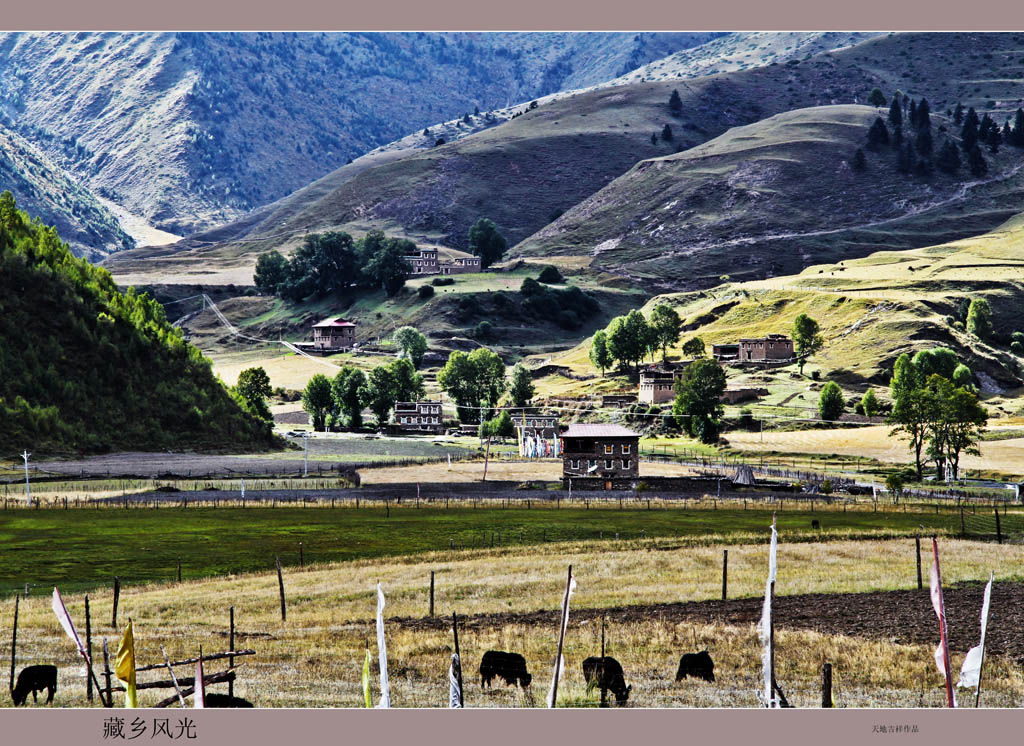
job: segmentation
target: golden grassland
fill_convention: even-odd
[[[719,598],[720,591],[720,547],[662,539],[541,545],[524,554],[521,548],[433,553],[384,561],[359,561],[286,570],[287,622],[281,622],[276,574],[272,573],[122,589],[118,621],[134,620],[138,665],[161,661],[160,644],[173,660],[227,649],[228,606],[235,608],[238,649],[255,648],[258,655],[241,659],[235,691],[260,706],[361,706],[360,680],[364,646],[374,647],[375,583],[381,582],[387,598],[386,617],[425,617],[430,571],[436,571],[436,613],[441,616],[553,610],[560,606],[567,564],[572,563],[579,584],[571,606],[577,609]],[[706,624],[659,619],[622,623],[608,620],[608,653],[623,662],[637,706],[757,706],[760,651],[753,625]],[[833,663],[837,706],[942,706],[943,696],[930,647],[787,630],[781,621],[776,633],[778,677],[794,705],[817,706],[822,661]],[[468,706],[542,706],[551,675],[557,624],[512,623],[468,628],[460,634]],[[917,583],[912,541],[842,541],[790,544],[781,536],[777,594],[850,592],[912,587]],[[445,706],[451,639],[446,629],[415,629],[390,620],[386,626],[393,704],[397,706]],[[63,706],[85,706],[83,665],[52,614],[48,593],[23,599],[19,608],[18,666],[51,661],[61,668],[57,702]],[[997,580],[1013,577],[1024,561],[1024,547],[944,539],[943,584],[982,579],[995,570]],[[571,612],[565,651],[568,672],[559,694],[562,705],[595,705],[598,694],[586,695],[579,667],[581,659],[600,650],[600,623],[574,619]],[[529,695],[508,687],[484,695],[474,677],[479,658],[488,648],[523,652],[535,679]],[[762,543],[730,546],[729,597],[757,597],[763,594],[768,547]],[[987,661],[984,705],[1018,707],[1024,688],[1021,666],[994,655]],[[714,652],[717,682],[673,682],[679,654],[706,647]],[[95,650],[103,636],[115,647],[119,632],[110,627],[111,593],[104,591],[91,596]],[[84,630],[84,602],[79,596],[64,599],[79,629]],[[0,634],[9,637],[13,600],[0,604]],[[150,706],[171,691],[142,690],[140,703]],[[166,677],[150,671],[140,681]],[[211,661],[207,673],[224,667]]]
[[[447,464],[442,462],[411,466],[364,469],[360,471],[361,483],[365,485],[393,483],[404,483],[473,482],[482,480],[484,471],[484,460]],[[494,459],[487,464],[487,479],[494,481],[561,481],[563,468],[561,459],[536,459],[520,461],[505,461]],[[641,475],[679,476],[693,474],[693,470],[678,464],[657,463],[642,461],[640,468]],[[508,453],[508,445],[499,450]],[[499,449],[492,446],[492,455]]]

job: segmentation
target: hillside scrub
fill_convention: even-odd
[[[15,453],[26,447],[41,453],[95,452],[116,449],[265,449],[275,444],[269,425],[240,403],[212,374],[210,362],[167,322],[162,305],[131,288],[119,293],[109,273],[75,257],[53,229],[32,221],[25,212],[17,210],[9,191],[0,196],[0,416],[0,453]]]

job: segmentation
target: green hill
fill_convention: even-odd
[[[1024,151],[1006,146],[998,154],[985,153],[989,171],[984,177],[971,176],[965,164],[955,173],[903,174],[898,169],[898,150],[891,146],[868,147],[866,134],[879,113],[873,106],[843,105],[794,110],[734,129],[702,145],[674,155],[644,161],[514,249],[516,256],[587,255],[592,267],[675,288],[718,285],[722,275],[743,279],[797,273],[809,264],[858,257],[880,249],[914,248],[984,233],[1018,212],[1024,195]],[[932,131],[936,151],[958,127],[948,118],[932,116]],[[868,163],[864,171],[851,167],[850,160],[857,148],[863,148]]]
[[[76,453],[118,449],[155,449],[266,448],[274,443],[268,426],[241,409],[224,386],[214,378],[208,361],[166,322],[162,306],[142,294],[118,292],[109,273],[73,256],[55,231],[16,209],[9,191],[0,198],[0,454],[13,454],[26,447],[36,453]]]

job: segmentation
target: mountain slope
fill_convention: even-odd
[[[135,242],[121,227],[116,217],[89,192],[72,181],[35,148],[18,135],[0,125],[0,185],[13,193],[17,201],[29,212],[40,217],[45,223],[54,225],[67,240],[75,254],[96,260],[114,251],[132,248]]]
[[[30,220],[27,213],[16,210],[9,191],[0,196],[0,423],[0,454],[13,454],[28,446],[34,453],[68,453],[123,449],[268,448],[274,441],[269,426],[242,409],[214,376],[207,360],[165,321],[162,306],[131,289],[125,294],[118,293],[108,272],[73,257],[54,229]]]
[[[1024,193],[1024,154],[1010,147],[987,157],[991,171],[984,179],[970,176],[964,167],[956,176],[937,171],[927,177],[897,172],[897,153],[893,147],[867,148],[867,131],[879,113],[873,107],[850,105],[795,110],[731,131],[703,145],[678,154],[645,161],[515,248],[516,256],[586,255],[592,257],[591,266],[677,287],[718,285],[718,276],[759,277],[796,272],[811,263],[862,256],[880,248],[911,248],[985,232],[1017,212]],[[861,173],[848,162],[858,147],[866,149],[868,168]],[[954,125],[934,116],[937,148],[946,138],[937,129]]]
[[[1024,47],[1024,34],[912,34],[876,36],[849,48],[779,64],[692,79],[645,82],[566,95],[531,110],[521,106],[515,119],[442,146],[411,152],[382,152],[354,162],[242,221],[180,243],[176,250],[192,252],[209,262],[220,250],[233,261],[254,262],[256,253],[272,248],[290,248],[304,232],[336,228],[357,231],[379,226],[417,238],[464,248],[468,227],[480,216],[492,217],[512,243],[526,239],[570,207],[601,189],[641,160],[667,155],[705,142],[733,128],[793,109],[863,100],[874,86],[930,98],[934,113],[959,101],[991,113],[1000,122],[1014,112],[1024,94],[1024,64],[1018,50]],[[676,118],[667,106],[672,90],[678,90],[683,107]],[[982,233],[1007,216],[1005,212],[970,229]],[[671,142],[657,137],[666,123],[673,129]],[[540,254],[533,240],[525,243],[521,253]],[[594,243],[615,238],[614,232]],[[668,251],[684,248],[669,244]]]
[[[0,106],[4,121],[91,189],[164,230],[181,233],[227,221],[285,195],[364,152],[445,117],[529,99],[561,89],[591,85],[714,36],[706,33],[488,34],[399,33],[307,34],[247,33],[98,33],[52,34],[0,34]]]

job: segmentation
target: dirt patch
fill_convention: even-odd
[[[773,606],[777,628],[811,630],[828,635],[844,635],[886,640],[896,644],[938,644],[939,634],[938,624],[926,586],[924,590],[907,590],[850,594],[807,594],[777,597]],[[737,625],[756,624],[761,614],[763,597],[723,601],[707,601],[571,610],[570,621],[599,620],[603,614],[618,623],[657,621],[715,623]],[[1024,664],[1024,637],[1018,632],[1024,625],[1024,583],[993,583],[989,622],[986,638],[986,655],[1007,655]],[[943,589],[951,649],[962,654],[978,643],[980,635],[980,614],[984,585],[979,583]],[[559,613],[556,609],[535,612],[475,615],[462,619],[468,629],[497,628],[512,624],[557,626]],[[391,620],[409,628],[440,628],[450,624],[450,619],[396,618]]]

